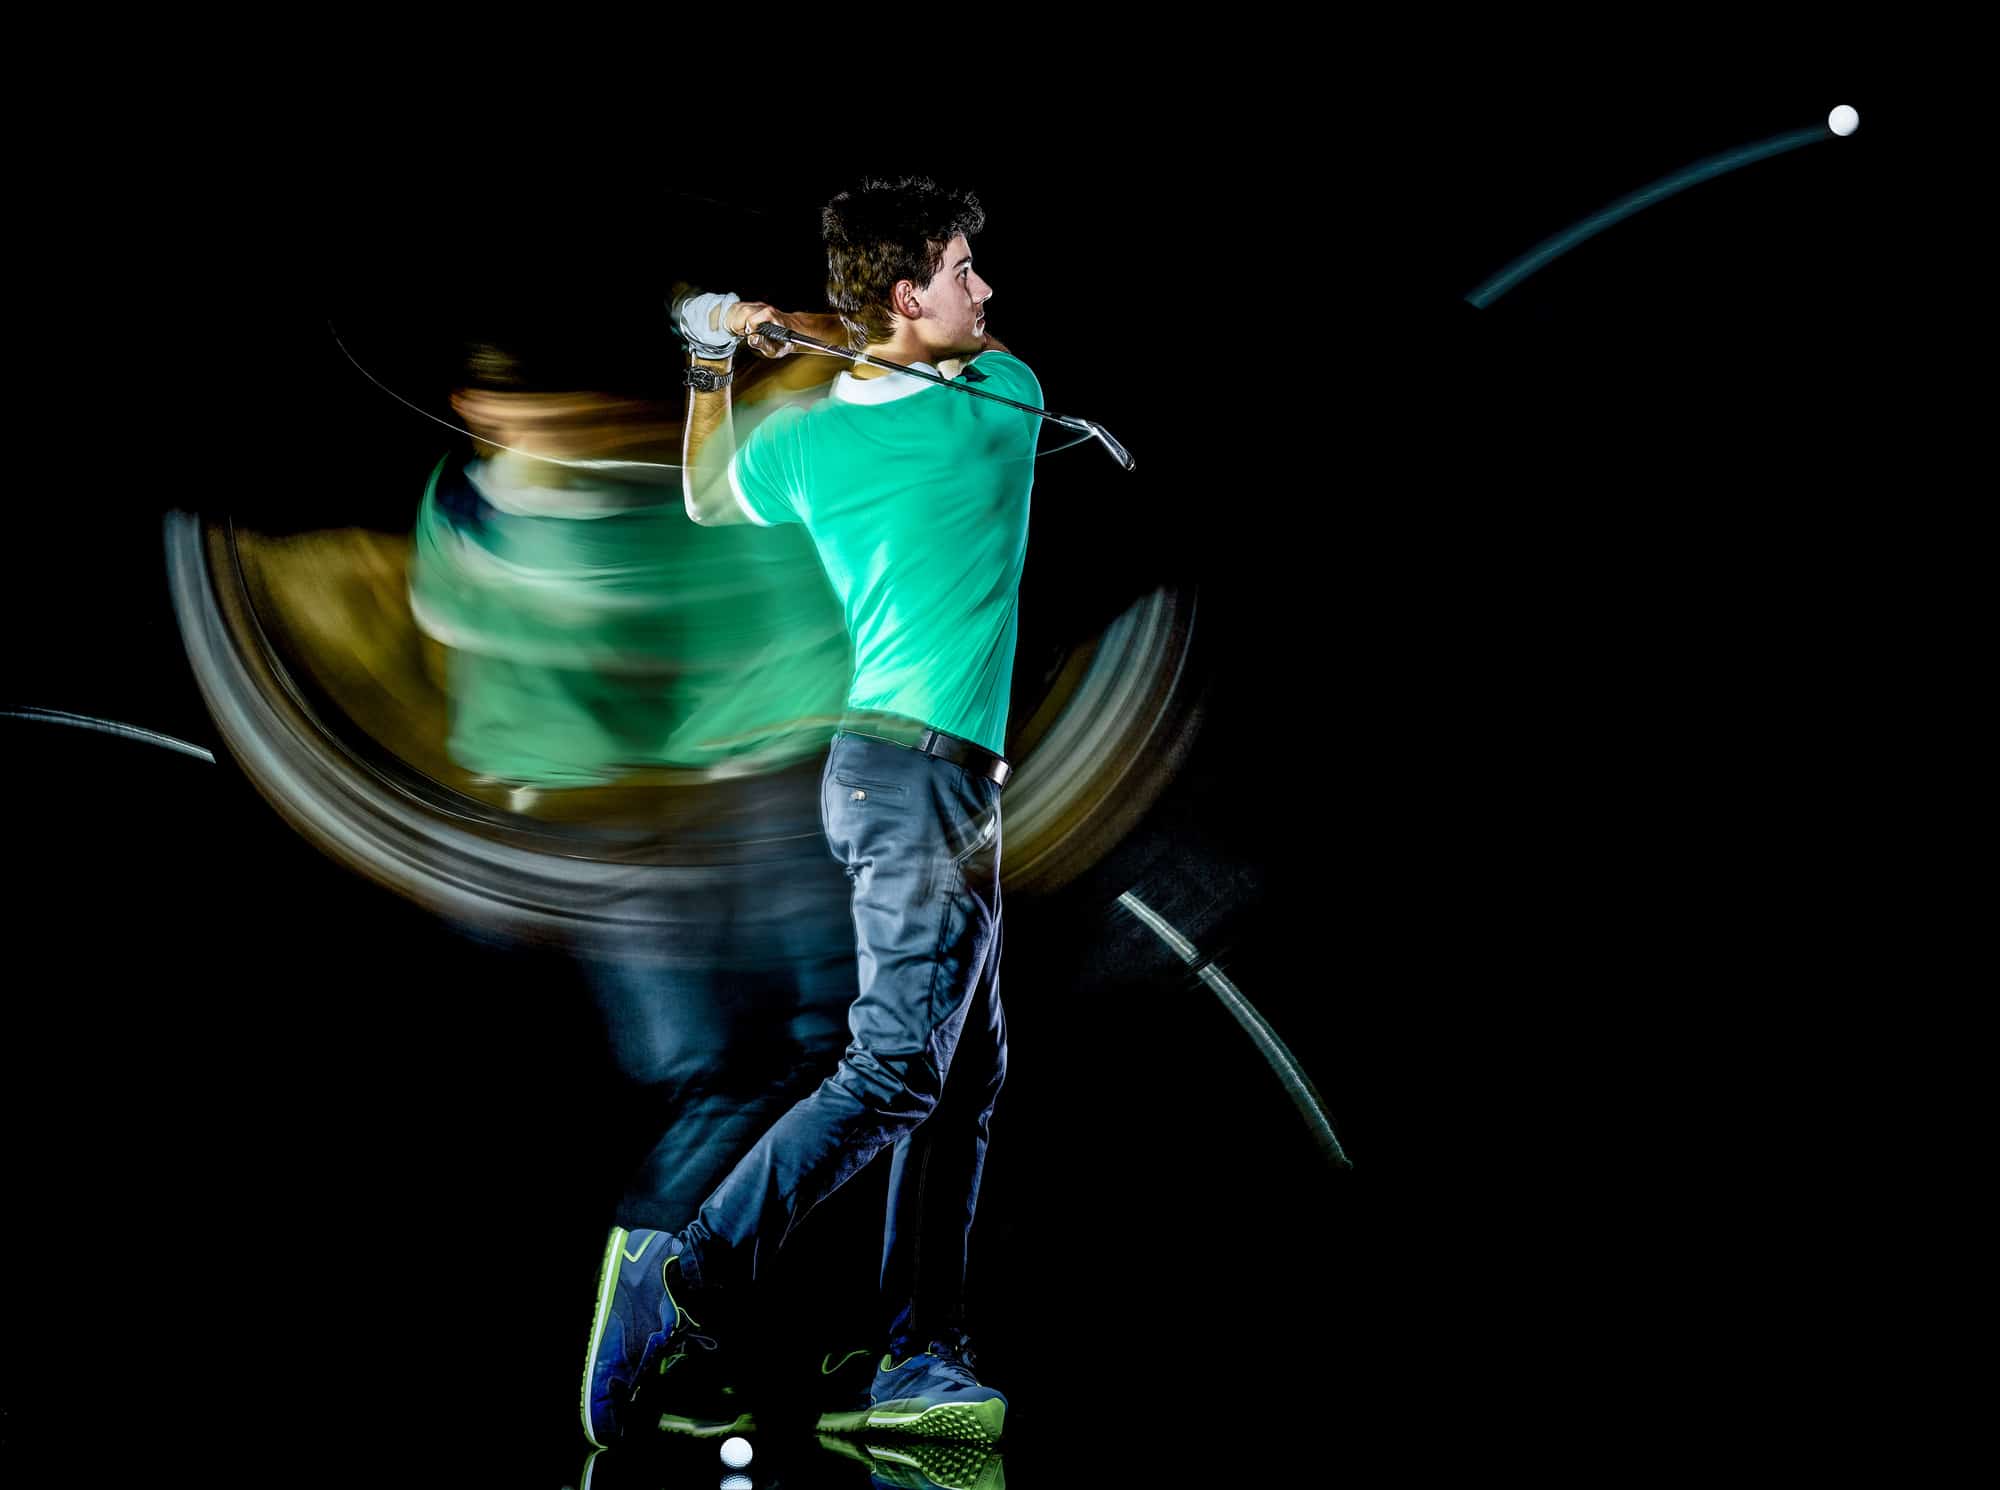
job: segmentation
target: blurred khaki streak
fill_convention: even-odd
[[[415,769],[455,789],[481,795],[476,779],[450,759],[444,748],[449,726],[444,647],[416,628],[408,603],[409,535],[344,529],[277,538],[238,531],[237,546],[248,588],[260,620],[285,662],[301,667],[355,725]]]

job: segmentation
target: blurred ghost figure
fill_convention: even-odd
[[[546,824],[591,825],[593,803],[615,803],[624,833],[577,834],[575,852],[624,864],[617,890],[577,909],[581,930],[570,951],[587,971],[624,1090],[614,1107],[634,1165],[617,1211],[649,1226],[681,1226],[763,1130],[837,1066],[857,988],[848,882],[825,848],[819,816],[820,763],[845,696],[852,659],[842,614],[802,528],[699,528],[684,518],[677,431],[656,405],[535,384],[512,355],[480,346],[452,404],[478,442],[472,455],[440,462],[422,499],[411,564],[411,604],[420,627],[446,646],[452,759],[507,793],[514,810]],[[644,803],[649,820],[632,831],[633,804]]]
[[[850,656],[842,617],[809,543],[757,532],[744,542],[689,542],[682,510],[678,467],[657,454],[679,431],[659,421],[657,406],[585,393],[504,390],[474,385],[455,394],[453,406],[482,443],[474,459],[439,464],[425,497],[416,533],[411,599],[420,626],[450,648],[451,755],[475,774],[531,789],[607,783],[650,768],[725,768],[731,775],[822,751],[841,706]],[[510,364],[483,348],[472,361],[490,379]],[[638,450],[653,460],[617,459]]]

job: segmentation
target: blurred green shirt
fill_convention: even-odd
[[[535,462],[439,464],[427,486],[413,540],[411,603],[420,627],[449,647],[450,755],[467,770],[509,781],[553,786],[598,784],[639,769],[707,767],[752,756],[775,765],[823,749],[844,696],[852,660],[841,612],[805,534],[743,527],[701,528],[687,520],[679,486],[584,478],[563,486],[537,485]]]

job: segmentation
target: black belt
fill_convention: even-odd
[[[854,712],[844,716],[839,727],[840,732],[878,739],[958,765],[1004,788],[1012,773],[1012,767],[1005,759],[970,741],[930,727],[916,720],[888,713]]]

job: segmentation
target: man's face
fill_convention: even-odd
[[[992,296],[992,289],[972,268],[972,251],[964,234],[956,235],[945,249],[940,268],[930,285],[914,292],[923,313],[916,325],[934,359],[969,355],[986,347],[983,304]]]

